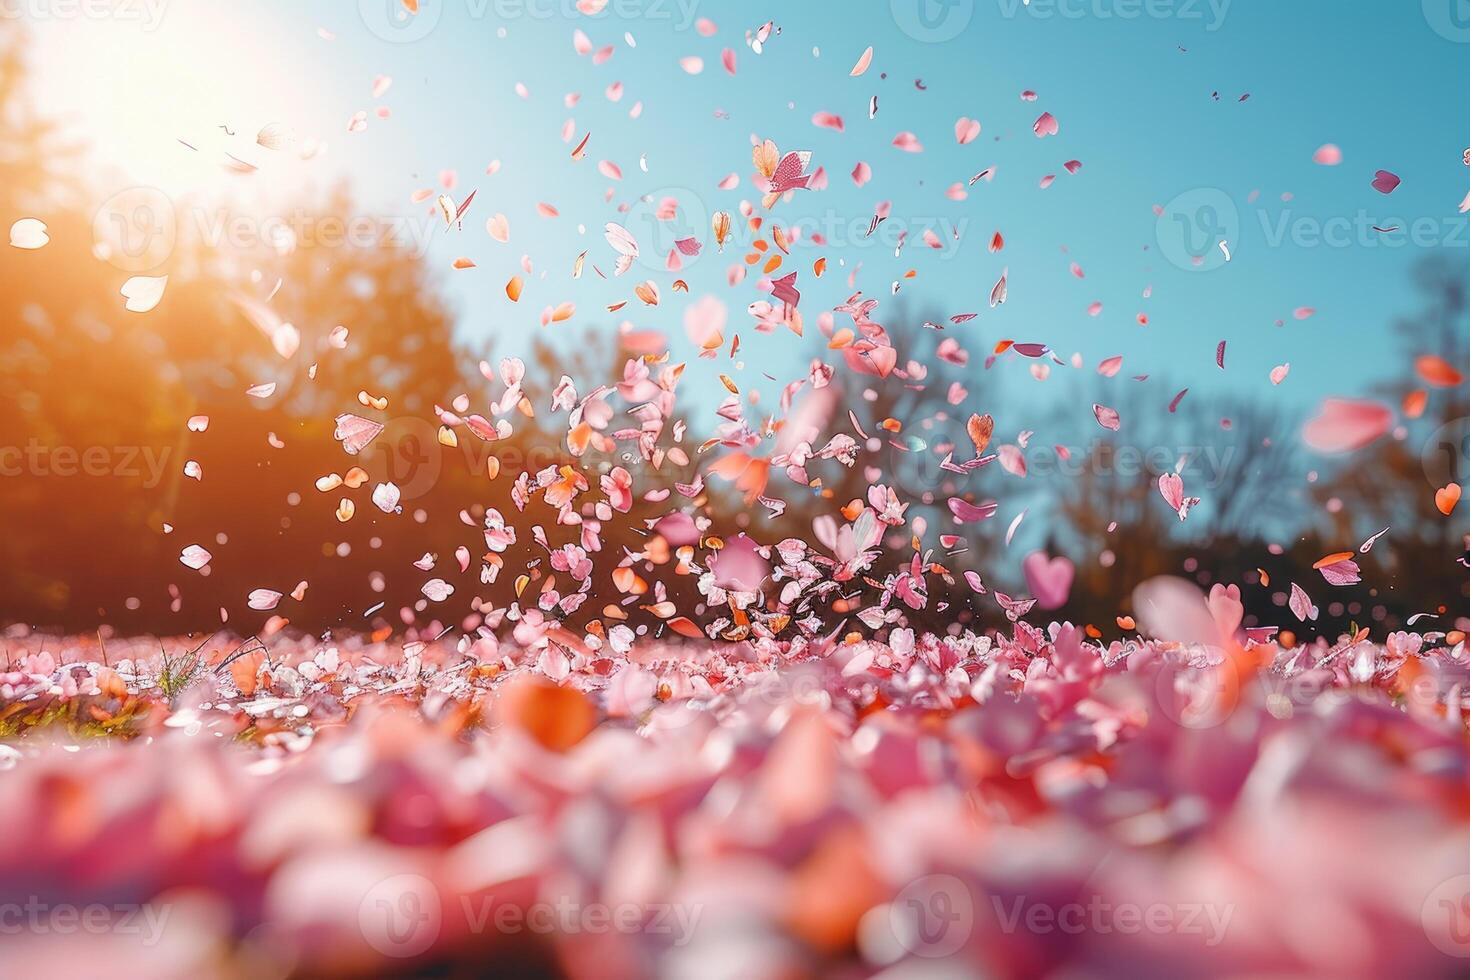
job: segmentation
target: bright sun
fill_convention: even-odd
[[[274,48],[242,6],[131,0],[109,18],[31,18],[26,22],[35,42],[31,53],[36,95],[50,117],[59,119],[87,147],[90,179],[100,179],[106,192],[122,177],[128,184],[157,188],[174,198],[226,194],[269,195],[307,179],[316,160],[302,161],[303,153],[319,158],[321,107],[276,63],[259,55]],[[255,136],[267,125],[294,137],[277,152],[258,146]]]

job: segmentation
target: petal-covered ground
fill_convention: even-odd
[[[1463,712],[1470,661],[1464,643],[1400,632],[1383,645],[1348,636],[1335,644],[1095,642],[1068,624],[1039,630],[1020,623],[1009,636],[894,636],[891,643],[656,645],[628,656],[576,655],[557,683],[524,651],[479,660],[443,643],[281,641],[166,654],[142,643],[91,643],[21,638],[0,684],[0,718],[13,740],[3,749],[6,832],[0,836],[0,908],[31,909],[31,926],[0,945],[0,974],[41,977],[62,963],[79,974],[164,977],[461,975],[481,969],[532,976],[1074,976],[1451,975],[1470,950],[1460,919],[1470,886],[1470,769]],[[1175,601],[1175,615],[1211,619],[1199,595]],[[56,909],[95,916],[87,930]]]

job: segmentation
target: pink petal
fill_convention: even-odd
[[[949,509],[959,523],[970,523],[986,520],[994,516],[998,508],[998,502],[989,502],[979,505],[975,505],[956,497],[950,497],[947,502]]]
[[[841,117],[829,112],[819,111],[812,116],[812,123],[816,126],[822,128],[827,128],[839,132],[844,132],[844,124]]]
[[[1328,398],[1323,401],[1318,415],[1305,424],[1302,434],[1304,442],[1315,451],[1326,453],[1338,453],[1354,451],[1368,445],[1388,432],[1393,422],[1393,413],[1388,407],[1375,401]]]
[[[892,141],[892,145],[906,152],[915,153],[922,152],[923,147],[913,132],[904,131],[899,133]]]

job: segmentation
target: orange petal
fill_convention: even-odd
[[[1461,488],[1459,484],[1453,482],[1436,491],[1435,498],[1436,507],[1443,515],[1448,516],[1452,513],[1461,496]]]
[[[1460,384],[1463,380],[1463,375],[1446,360],[1436,355],[1421,355],[1415,359],[1415,371],[1429,385],[1439,387],[1452,387]]]

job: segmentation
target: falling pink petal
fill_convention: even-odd
[[[958,497],[950,497],[947,502],[949,509],[959,523],[969,523],[987,520],[994,516],[999,506],[997,502],[988,502],[978,505],[972,504]]]
[[[1314,605],[1306,592],[1297,583],[1292,583],[1289,601],[1289,607],[1301,622],[1314,621],[1318,618],[1319,612],[1318,607]]]
[[[997,449],[997,454],[1000,464],[1004,470],[1014,476],[1025,478],[1028,470],[1025,456],[1017,446],[1009,444],[1004,444]]]
[[[812,122],[816,127],[830,129],[840,133],[844,131],[844,124],[841,117],[832,113],[823,111],[819,111],[813,115]]]
[[[1385,195],[1392,193],[1401,183],[1401,179],[1394,173],[1384,170],[1377,170],[1371,184],[1372,188]]]
[[[1112,431],[1118,431],[1121,424],[1119,413],[1112,408],[1099,404],[1093,404],[1093,413],[1099,425]]]
[[[267,589],[256,589],[249,594],[248,599],[249,608],[260,611],[274,610],[283,596],[283,593]]]
[[[1388,432],[1393,422],[1393,413],[1388,407],[1375,401],[1334,398],[1328,398],[1323,401],[1318,414],[1304,425],[1302,436],[1305,443],[1314,450],[1324,453],[1339,453],[1355,451],[1373,442]]]
[[[1326,581],[1333,586],[1346,586],[1356,584],[1361,581],[1360,569],[1356,562],[1351,559],[1342,559],[1332,563],[1319,566],[1318,569]]]
[[[1035,598],[1038,607],[1045,610],[1058,610],[1067,603],[1075,576],[1075,565],[1064,556],[1049,557],[1045,552],[1035,551],[1025,557],[1022,566],[1028,590]]]
[[[441,579],[435,578],[424,584],[421,589],[422,594],[433,602],[440,602],[449,598],[455,591],[453,586]]]
[[[923,148],[915,134],[907,131],[903,131],[893,138],[892,145],[905,152],[916,153],[922,152]]]

